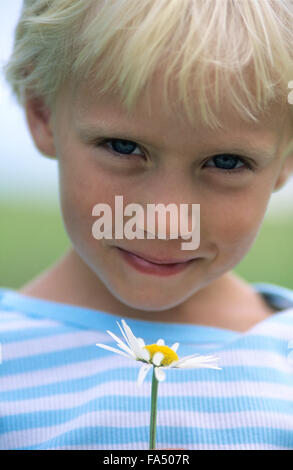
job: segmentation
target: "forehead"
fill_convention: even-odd
[[[229,136],[237,139],[242,137],[253,138],[256,134],[265,141],[270,140],[275,143],[277,138],[284,132],[291,133],[289,114],[284,102],[274,102],[263,112],[258,115],[258,121],[246,120],[237,113],[231,104],[227,92],[223,92],[223,99],[217,116],[221,124],[221,128],[213,128],[203,123],[200,109],[198,105],[196,93],[188,97],[194,108],[194,118],[191,122],[186,114],[185,106],[179,100],[174,84],[170,90],[170,101],[166,110],[162,90],[162,79],[160,73],[155,73],[148,90],[140,95],[133,109],[129,115],[117,90],[101,95],[99,91],[99,86],[86,81],[73,93],[67,96],[70,101],[71,115],[75,123],[81,123],[88,125],[103,124],[117,130],[132,132],[136,136],[143,136],[151,142],[177,140],[179,134],[194,142],[195,137],[201,140],[220,140]],[[211,105],[213,101],[213,90],[211,87],[210,93]]]

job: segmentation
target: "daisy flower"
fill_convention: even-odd
[[[204,368],[221,369],[218,365],[218,358],[214,356],[203,356],[196,354],[184,357],[180,359],[177,354],[179,343],[177,342],[170,347],[166,345],[163,339],[160,339],[154,344],[145,345],[144,340],[135,336],[123,318],[121,321],[123,328],[117,323],[125,340],[126,344],[112,332],[107,329],[107,332],[115,341],[120,350],[107,345],[97,343],[96,346],[103,348],[124,356],[128,357],[145,364],[141,368],[138,375],[138,385],[142,384],[149,370],[153,367],[155,376],[158,381],[163,381],[166,377],[166,373],[161,369],[178,368]]]
[[[104,344],[97,343],[96,346],[135,360],[145,364],[140,368],[138,376],[138,385],[142,384],[149,370],[153,368],[151,396],[150,430],[149,449],[155,449],[156,431],[157,397],[158,391],[158,383],[166,379],[166,373],[161,369],[176,368],[202,368],[221,369],[218,365],[218,358],[214,356],[203,356],[196,354],[184,357],[180,359],[177,354],[179,343],[175,343],[170,347],[166,345],[163,339],[160,339],[154,344],[145,345],[144,340],[135,336],[126,322],[122,318],[122,328],[117,321],[125,342],[118,338],[115,334],[108,330],[107,333],[115,340],[117,345],[120,349],[114,348]]]

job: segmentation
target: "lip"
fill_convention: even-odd
[[[174,259],[158,258],[154,258],[149,256],[146,256],[135,251],[131,251],[123,249],[124,248],[116,247],[123,251],[134,255],[142,259],[150,262],[154,264],[164,265],[175,264],[184,264],[195,259],[196,257],[191,258],[182,260],[182,259],[178,260]]]
[[[192,262],[196,261],[194,258],[185,262],[169,263],[159,263],[161,264],[154,263],[133,253],[117,247],[124,260],[132,267],[141,273],[160,276],[169,276],[174,275],[186,269],[190,266]]]

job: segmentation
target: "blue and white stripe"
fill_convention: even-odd
[[[96,342],[113,344],[105,330],[117,331],[116,321],[121,319],[113,314],[26,297],[3,287],[0,291],[0,341],[2,345],[2,363],[0,367],[0,449],[148,449],[151,373],[140,387],[136,384],[140,363],[96,347]],[[193,325],[156,323],[132,319],[126,319],[135,335],[142,337],[150,344],[162,336],[167,344],[180,343],[178,354],[183,356],[195,353],[206,354],[210,352],[220,357],[221,371],[208,369],[169,369],[166,381],[159,384],[157,427],[157,448],[208,449],[293,449],[293,364],[288,359],[288,342],[293,339],[293,291],[270,284],[255,284],[256,289],[288,307],[243,333],[217,328]]]

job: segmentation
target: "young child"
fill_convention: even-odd
[[[288,99],[288,82],[293,79],[293,0],[90,0],[25,0],[16,33],[14,49],[5,74],[25,111],[34,144],[43,155],[58,159],[62,218],[72,246],[64,256],[35,279],[17,290],[2,286],[0,297],[2,360],[0,367],[1,449],[148,449],[151,375],[139,388],[137,384],[138,362],[96,346],[96,342],[116,346],[107,330],[121,337],[117,322],[124,318],[136,336],[153,345],[161,337],[167,346],[179,342],[178,357],[197,354],[218,356],[221,369],[169,369],[159,388],[157,419],[157,448],[206,449],[293,449],[293,366],[289,359],[289,343],[293,336],[293,291],[278,285],[246,282],[232,271],[250,250],[260,228],[271,194],[283,186],[293,171],[293,108]],[[92,228],[97,216],[92,212],[96,204],[106,204],[115,213],[115,196],[122,196],[124,207],[134,202],[144,209],[150,204],[200,204],[200,246],[192,250],[182,250],[183,234],[171,238],[171,228],[168,222],[166,237],[142,238],[94,238]]]

